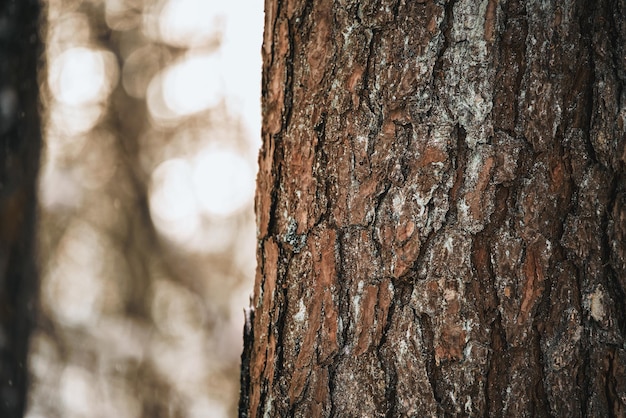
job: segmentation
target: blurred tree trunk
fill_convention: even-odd
[[[35,299],[37,292],[37,273],[35,251],[36,187],[41,141],[39,117],[37,66],[41,54],[39,38],[39,4],[37,0],[0,1],[0,417],[22,417],[27,389],[27,369],[26,364],[28,339],[34,318]]]
[[[626,416],[626,139],[626,2],[622,0],[341,1],[267,0],[263,58],[263,136],[256,206],[258,227],[258,270],[242,360],[241,416],[268,416]]]

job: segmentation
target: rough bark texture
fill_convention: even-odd
[[[41,51],[38,32],[39,14],[39,4],[37,0],[23,0],[17,1],[1,0],[0,5],[0,417],[22,417],[26,398],[27,374],[26,362],[28,339],[33,322],[37,284],[36,277],[35,248],[36,182],[41,142],[39,114],[37,67]]]
[[[241,416],[518,416],[626,416],[626,148],[626,2],[622,0],[507,1],[489,0],[419,1],[267,0],[263,56],[263,136],[256,206],[258,227],[258,270],[242,360]]]

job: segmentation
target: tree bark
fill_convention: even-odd
[[[23,417],[27,389],[27,369],[26,365],[28,338],[34,321],[37,290],[37,274],[35,250],[36,184],[41,143],[37,71],[40,54],[39,25],[39,2],[35,0],[5,1],[0,2],[0,417]]]
[[[258,231],[258,268],[242,358],[240,416],[520,416],[626,416],[626,88],[626,1],[421,0],[339,1],[267,0],[263,51],[263,145],[260,155],[256,207]]]

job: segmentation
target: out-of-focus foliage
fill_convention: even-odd
[[[45,34],[47,68],[42,71],[45,146],[40,181],[41,316],[31,341],[30,368],[33,377],[28,410],[28,417],[235,417],[238,392],[238,371],[242,340],[243,308],[248,303],[254,267],[255,228],[252,204],[260,115],[260,51],[263,4],[258,0],[48,0]]]

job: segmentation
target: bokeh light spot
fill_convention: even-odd
[[[53,128],[62,135],[72,136],[87,132],[93,128],[100,120],[104,113],[105,109],[101,103],[91,103],[78,106],[61,105],[56,107],[55,111],[50,113],[50,121]]]
[[[99,51],[82,47],[67,49],[52,61],[49,73],[49,84],[52,92],[56,99],[66,104],[76,106],[105,100],[116,83],[118,74],[116,60],[112,53],[105,51]]]
[[[152,313],[155,323],[164,334],[177,338],[182,338],[191,337],[197,334],[197,329],[203,325],[204,321],[202,307],[198,295],[193,294],[182,287],[173,282],[165,280],[158,280],[153,285],[153,290]]]
[[[99,317],[100,309],[106,290],[103,274],[104,258],[104,243],[96,230],[86,223],[78,221],[72,224],[61,240],[58,250],[56,261],[51,270],[44,278],[43,289],[43,301],[60,322],[68,326],[86,326]]]
[[[86,416],[90,412],[92,405],[96,402],[97,398],[94,387],[96,383],[90,374],[82,368],[74,366],[68,366],[64,371],[59,382],[61,399],[66,408],[78,416]]]
[[[191,183],[192,170],[190,165],[186,160],[175,158],[166,161],[159,165],[152,173],[150,197],[150,208],[154,223],[159,232],[179,245],[187,246],[193,242],[194,238],[198,236],[201,223],[199,210]]]
[[[193,177],[194,189],[201,208],[210,215],[226,216],[242,208],[252,199],[254,192],[254,174],[249,163],[237,153],[229,150],[210,149],[200,154],[195,162]]]
[[[206,55],[193,55],[168,68],[164,74],[163,81],[163,95],[166,105],[174,112],[179,115],[192,114],[216,106],[223,96],[221,76],[219,67],[220,63],[214,54]]]
[[[178,46],[193,46],[204,43],[215,37],[221,28],[219,26],[220,19],[224,17],[225,12],[224,7],[229,3],[225,1],[195,0],[169,0],[163,8],[159,17],[159,28],[161,38],[167,43]]]
[[[153,190],[150,201],[153,214],[166,221],[181,221],[192,218],[198,209],[190,182],[191,174],[191,168],[189,163],[182,159],[171,159],[160,164],[155,170],[152,175]]]
[[[158,48],[151,45],[147,45],[133,51],[125,61],[122,73],[122,81],[124,88],[129,95],[136,98],[144,98],[146,95],[146,91],[151,80],[158,71],[162,61],[170,58]]]
[[[41,171],[39,182],[39,201],[43,207],[51,211],[73,208],[77,207],[81,202],[83,194],[83,189],[71,170],[60,167],[55,162],[51,161],[46,163]]]

